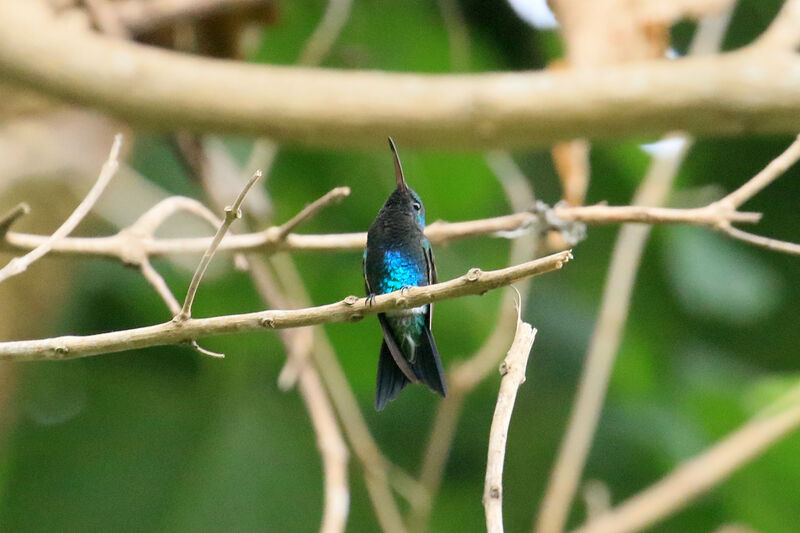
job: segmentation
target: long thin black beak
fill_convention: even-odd
[[[407,190],[408,188],[404,177],[402,168],[394,141],[393,141],[392,137],[388,137],[389,145],[394,157],[395,175],[396,179],[397,187],[401,189]]]

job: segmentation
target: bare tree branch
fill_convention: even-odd
[[[191,310],[195,296],[205,272],[222,240],[227,233],[234,220],[241,218],[241,214],[240,207],[245,197],[257,180],[261,178],[261,171],[256,171],[241,191],[232,205],[225,208],[225,218],[204,254],[192,278],[187,294],[180,312],[175,317],[175,321],[180,322],[185,321],[191,317]]]
[[[320,533],[339,533],[344,532],[349,512],[349,496],[347,465],[348,459],[347,449],[337,423],[336,418],[317,371],[310,366],[306,366],[301,372],[299,380],[299,387],[317,436],[317,444],[322,460],[325,482],[325,502]]]
[[[573,533],[631,533],[653,525],[691,502],[721,482],[738,469],[757,457],[769,447],[800,427],[800,406],[797,402],[796,391],[789,406],[783,405],[783,400],[779,400],[772,405],[777,409],[768,409],[766,413],[757,416],[701,454],[683,463],[664,478],[645,490],[633,496],[610,511],[578,529]]]
[[[343,199],[350,195],[350,187],[337,187],[305,207],[291,219],[280,226],[276,228],[271,238],[276,241],[280,241],[284,239],[301,224],[315,216],[320,211],[328,206],[339,202]]]
[[[118,159],[122,141],[122,134],[117,134],[112,145],[108,159],[104,165],[96,182],[75,210],[53,234],[46,238],[32,250],[24,256],[12,259],[7,265],[0,270],[0,283],[25,271],[28,266],[50,252],[54,244],[71,233],[90,211],[118,169],[119,164]]]
[[[767,186],[782,175],[800,159],[800,136],[780,155],[770,162],[766,167],[747,182],[731,193],[716,203],[729,207],[730,210],[736,210],[747,201],[752,198]],[[796,3],[799,7],[800,3]]]
[[[728,225],[723,225],[720,230],[731,237],[748,243],[775,251],[796,255],[800,255],[800,244],[793,243],[774,239],[753,234]]]
[[[525,263],[493,271],[482,271],[475,267],[459,278],[423,287],[414,287],[375,297],[369,305],[366,298],[348,297],[342,301],[321,306],[294,310],[273,310],[200,319],[190,318],[180,322],[173,321],[151,326],[87,336],[69,336],[40,340],[0,342],[0,360],[19,360],[70,359],[108,353],[183,342],[199,337],[273,329],[281,329],[329,323],[359,320],[365,316],[403,308],[411,308],[446,299],[477,294],[541,274],[559,269],[573,257],[570,250]]]
[[[487,533],[503,533],[502,496],[502,478],[508,430],[518,388],[526,379],[525,372],[529,356],[537,331],[517,318],[517,330],[513,343],[500,367],[500,373],[503,377],[501,383],[490,431],[487,464],[483,497],[483,503],[485,508]]]
[[[264,135],[276,140],[331,146],[376,146],[387,130],[408,146],[426,147],[503,148],[541,144],[578,137],[614,139],[680,128],[698,134],[786,133],[797,131],[796,112],[800,107],[800,95],[790,81],[800,70],[800,57],[790,53],[760,48],[718,56],[648,61],[581,71],[452,75],[428,75],[261,66],[193,57],[77,31],[54,19],[38,0],[6,0],[0,4],[0,69],[6,79],[67,100],[104,109],[132,123],[183,129]]]
[[[353,0],[328,0],[327,6],[322,19],[306,42],[298,61],[302,65],[319,65],[335,43],[349,18]]]
[[[515,236],[546,224],[551,217],[566,222],[578,222],[590,225],[614,224],[627,222],[649,224],[685,224],[720,229],[726,222],[755,223],[761,219],[760,213],[740,212],[717,202],[701,208],[680,209],[640,206],[608,206],[604,205],[578,206],[558,205],[543,213],[526,211],[504,216],[453,223],[437,221],[427,227],[425,233],[433,245],[441,245],[452,241],[486,235],[501,237]],[[117,258],[123,261],[134,251],[132,247],[141,247],[136,253],[152,257],[168,254],[188,254],[201,253],[208,248],[211,238],[205,237],[168,239],[164,238],[140,237],[138,243],[132,242],[137,236],[121,235],[116,236],[62,239],[53,245],[51,253],[93,255]],[[317,235],[289,233],[282,238],[277,238],[283,231],[278,227],[271,227],[256,233],[231,235],[220,244],[219,251],[240,252],[255,251],[269,253],[280,251],[339,251],[363,249],[366,243],[366,233],[328,234]],[[9,231],[3,244],[5,248],[24,251],[34,248],[46,240],[47,236],[13,232]]]

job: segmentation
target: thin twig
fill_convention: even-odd
[[[219,335],[273,329],[282,329],[338,322],[357,321],[368,315],[406,308],[411,308],[456,297],[478,294],[544,273],[559,269],[572,258],[571,251],[564,251],[533,261],[493,271],[484,271],[474,268],[463,276],[447,281],[422,287],[413,287],[374,297],[369,304],[366,299],[350,296],[339,302],[320,306],[294,310],[270,310],[251,313],[197,319],[189,318],[183,321],[172,321],[150,326],[88,336],[66,336],[40,340],[0,342],[0,360],[22,360],[69,359],[162,345],[174,344],[204,336]]]
[[[328,4],[322,19],[306,42],[298,61],[299,65],[314,66],[320,65],[331,49],[341,33],[349,18],[353,0],[328,0]]]
[[[726,196],[716,203],[726,206],[730,206],[730,211],[734,211],[782,175],[800,159],[800,135],[786,150],[767,165],[766,167],[737,189]],[[795,2],[799,7],[800,2]],[[797,32],[800,33],[800,27]]]
[[[218,219],[211,211],[198,201],[185,197],[175,196],[162,200],[137,219],[131,226],[120,231],[119,235],[131,242],[125,253],[124,263],[137,266],[145,279],[156,291],[165,303],[173,316],[177,316],[181,310],[181,305],[167,285],[163,277],[156,271],[147,255],[142,252],[141,247],[136,244],[145,238],[151,238],[163,222],[178,211],[186,212],[194,215],[216,227],[220,226],[225,222]],[[215,357],[223,357],[225,355],[202,348],[195,340],[187,342],[191,347],[203,355]]]
[[[748,243],[775,251],[796,255],[800,255],[800,244],[797,244],[761,236],[743,231],[728,224],[725,224],[718,229],[731,237]]]
[[[186,297],[180,312],[176,315],[175,320],[179,322],[184,321],[191,317],[191,313],[192,305],[201,281],[220,243],[235,219],[241,218],[241,212],[240,207],[245,197],[254,184],[262,175],[260,171],[256,171],[241,191],[232,205],[225,208],[225,218],[204,254],[194,274],[189,286]]]
[[[793,403],[788,406],[783,406],[770,414],[757,416],[701,454],[680,465],[664,478],[647,489],[633,496],[610,511],[578,529],[573,533],[631,533],[651,526],[685,506],[721,482],[738,469],[757,457],[769,447],[800,427],[800,405],[795,397]],[[777,400],[774,405],[781,405],[782,400]]]
[[[282,225],[277,227],[274,233],[274,239],[278,241],[282,240],[300,225],[313,217],[320,211],[326,207],[335,204],[350,195],[350,187],[338,187],[333,189],[315,201],[305,207],[293,217]]]
[[[702,208],[678,209],[637,206],[557,206],[552,209],[553,215],[559,220],[596,225],[626,223],[661,224],[683,224],[717,228],[725,221],[753,223],[760,219],[760,214],[727,210],[718,205],[712,204]],[[366,243],[366,233],[322,234],[317,235],[289,233],[284,239],[276,241],[274,237],[278,227],[271,227],[259,232],[231,235],[220,244],[218,251],[274,253],[280,251],[343,251],[363,249]],[[506,238],[510,235],[517,236],[533,229],[547,214],[535,214],[528,211],[513,214],[453,223],[440,221],[430,224],[424,233],[433,245],[440,245],[459,240],[481,236]],[[53,246],[53,253],[103,256],[121,259],[131,243],[115,236],[63,239]],[[151,257],[164,255],[204,253],[212,239],[204,236],[185,238],[142,238],[141,252]],[[41,244],[48,237],[39,235],[13,232],[9,231],[3,244],[4,248],[15,250],[29,250]]]
[[[13,276],[24,272],[28,266],[48,253],[52,248],[54,244],[71,233],[89,212],[95,203],[117,171],[119,164],[118,159],[122,141],[122,134],[116,134],[108,158],[104,165],[96,182],[83,200],[74,211],[54,233],[47,238],[25,256],[12,259],[7,265],[0,270],[0,283]]]
[[[169,217],[178,212],[184,212],[192,214],[209,223],[212,227],[217,228],[223,223],[213,212],[200,202],[192,198],[180,196],[172,196],[162,200],[137,219],[131,226],[135,230],[149,236],[153,236],[156,231]]]
[[[325,488],[325,499],[320,533],[340,533],[345,530],[349,509],[350,498],[347,469],[348,455],[347,448],[338,426],[334,413],[317,371],[312,366],[307,366],[300,372],[299,387],[317,436],[316,442],[322,459]]]
[[[156,291],[165,303],[173,316],[177,315],[181,309],[181,305],[167,285],[164,279],[155,269],[151,264],[149,260],[145,260],[139,265],[140,271],[144,277]]]
[[[512,345],[500,368],[502,379],[490,431],[486,473],[483,497],[483,502],[485,509],[487,532],[492,533],[503,533],[502,496],[502,478],[508,431],[518,388],[525,380],[525,372],[529,356],[537,331],[528,324],[517,319],[517,331]]]

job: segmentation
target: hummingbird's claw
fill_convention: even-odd
[[[372,307],[372,306],[374,302],[375,294],[370,294],[366,296],[366,302],[367,306]]]

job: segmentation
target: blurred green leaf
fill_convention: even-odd
[[[783,279],[755,251],[740,244],[734,243],[720,235],[693,228],[670,228],[667,232],[667,245],[664,250],[664,260],[668,279],[678,300],[687,312],[702,317],[738,324],[744,324],[764,319],[778,308],[784,288]]]

